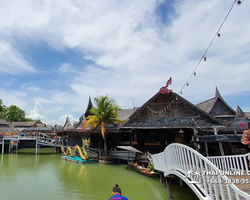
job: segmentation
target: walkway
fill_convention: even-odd
[[[248,169],[248,163],[246,155],[233,156],[224,157],[214,157],[206,158],[193,149],[185,145],[179,144],[172,144],[168,146],[162,153],[151,155],[151,161],[154,165],[156,170],[163,172],[165,177],[169,177],[170,175],[174,175],[178,177],[182,180],[192,189],[199,199],[204,200],[220,200],[218,199],[227,200],[250,200],[250,196],[249,191],[250,183],[246,184],[233,184],[237,180],[242,180],[246,177],[242,176],[238,177],[226,176],[223,173],[224,170],[227,171],[235,172],[235,170],[243,170],[244,173],[250,173]],[[250,182],[250,176],[248,176]]]
[[[6,143],[6,141],[10,141],[8,143],[9,147],[9,151],[10,153],[12,146],[13,148],[13,143],[16,142],[16,146],[18,149],[18,141],[25,140],[29,140],[36,141],[36,155],[38,152],[38,145],[48,146],[55,147],[60,147],[60,144],[57,144],[55,140],[51,137],[43,133],[19,133],[17,134],[12,134],[6,135],[2,138],[1,142],[2,146],[2,153],[4,153],[4,146]]]

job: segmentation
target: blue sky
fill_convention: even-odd
[[[205,51],[234,1],[230,0],[178,0],[174,1],[166,0],[144,0],[126,1],[86,1],[46,0],[42,1],[22,0],[17,3],[13,1],[1,0],[0,15],[0,97],[5,105],[16,105],[25,110],[27,117],[41,120],[49,124],[63,124],[68,114],[72,122],[77,120],[86,109],[89,95],[92,98],[106,94],[113,99],[123,108],[130,108],[134,105],[139,107],[163,87],[171,76],[173,80],[170,88],[178,93],[187,80]],[[216,39],[206,55],[207,61],[201,63],[196,71],[197,75],[189,80],[189,87],[184,87],[182,96],[194,104],[214,97],[216,85],[221,94],[229,105],[235,110],[238,104],[246,113],[250,111],[249,65],[250,49],[250,25],[249,1],[243,1],[241,6],[235,5],[220,32],[222,37]]]

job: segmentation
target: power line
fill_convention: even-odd
[[[206,61],[206,54],[210,48],[214,41],[216,37],[220,37],[220,33],[219,33],[225,22],[234,6],[237,1],[238,6],[239,5],[241,4],[241,1],[234,0],[233,4],[232,5],[227,13],[218,30],[210,43],[202,56],[192,73],[181,89],[178,93],[179,94],[181,93],[182,95],[182,90],[183,90],[185,86],[189,86],[189,83],[188,83],[192,76],[196,76],[196,71],[200,64],[202,60]]]

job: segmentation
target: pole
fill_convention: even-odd
[[[225,156],[222,144],[222,142],[219,142],[219,147],[221,155],[221,156]],[[217,130],[214,126],[213,128],[214,134],[217,135]]]
[[[38,148],[37,140],[36,138],[36,149],[35,153],[37,156],[37,151],[38,153],[37,149],[38,151],[37,147]]]
[[[4,143],[5,139],[3,137],[2,144],[2,154],[4,154]]]
[[[166,183],[167,191],[168,193],[170,198],[173,198],[173,194],[170,186],[170,182],[169,178],[166,177]]]
[[[9,142],[9,154],[11,151],[11,139]]]

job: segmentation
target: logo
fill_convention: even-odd
[[[200,178],[201,178],[201,174],[198,172],[192,169],[190,170],[189,170],[185,176],[185,177],[189,179],[190,181],[187,182],[190,184],[197,184],[201,183]]]

